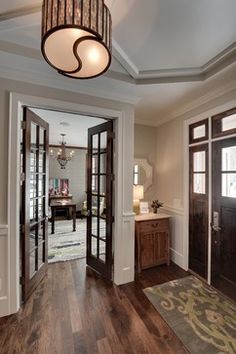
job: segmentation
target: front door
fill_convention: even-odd
[[[21,165],[22,180],[21,187],[21,223],[22,271],[22,297],[24,302],[26,300],[45,275],[47,270],[47,260],[48,242],[47,238],[48,232],[48,159],[49,133],[49,128],[48,124],[31,111],[28,107],[24,107],[22,128],[23,132],[22,136]]]
[[[213,143],[213,159],[212,172],[213,180],[212,193],[213,197],[212,218],[212,270],[211,274],[212,278],[212,284],[222,291],[228,293],[230,296],[230,291],[236,295],[236,137],[219,141]]]
[[[87,264],[106,278],[110,280],[112,279],[112,261],[113,257],[112,252],[112,229],[113,217],[112,206],[113,202],[112,197],[113,175],[113,125],[111,120],[98,126],[88,129],[88,152],[87,187],[87,207],[88,211],[87,224]]]

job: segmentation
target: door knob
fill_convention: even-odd
[[[212,225],[212,229],[217,232],[221,231],[221,227],[220,227],[216,225]]]
[[[220,215],[219,217],[219,212],[215,211],[213,211],[213,222],[211,224],[212,229],[216,232],[217,232],[221,231],[221,227],[219,225]]]

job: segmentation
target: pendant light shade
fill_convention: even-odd
[[[103,0],[43,0],[42,17],[42,43],[41,47],[43,56],[48,63],[60,73],[69,77],[84,79],[95,77],[103,73],[109,68],[111,60],[111,16],[109,11]]]

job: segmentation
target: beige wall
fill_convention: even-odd
[[[150,186],[144,194],[144,200],[151,202],[155,198],[157,198],[157,189],[155,168],[156,164],[156,154],[157,150],[156,145],[157,145],[156,132],[156,128],[142,125],[135,124],[134,137],[134,158],[142,158],[146,159],[153,168],[153,181],[152,186]]]
[[[77,206],[77,210],[81,209],[83,201],[85,201],[87,197],[86,192],[86,161],[87,149],[74,149],[74,155],[71,161],[68,162],[65,169],[61,169],[56,159],[52,157],[49,158],[49,178],[65,178],[69,179],[69,192],[73,195],[73,199]],[[52,148],[55,154],[59,151],[55,148]],[[68,156],[72,149],[66,149]]]
[[[177,207],[182,207],[183,203],[183,119],[175,119],[157,128],[157,135],[156,133],[157,144],[156,157],[155,172],[157,180],[157,192],[158,198],[166,204]]]

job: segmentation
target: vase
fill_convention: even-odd
[[[156,213],[158,212],[158,208],[153,208],[153,213],[157,214]]]

